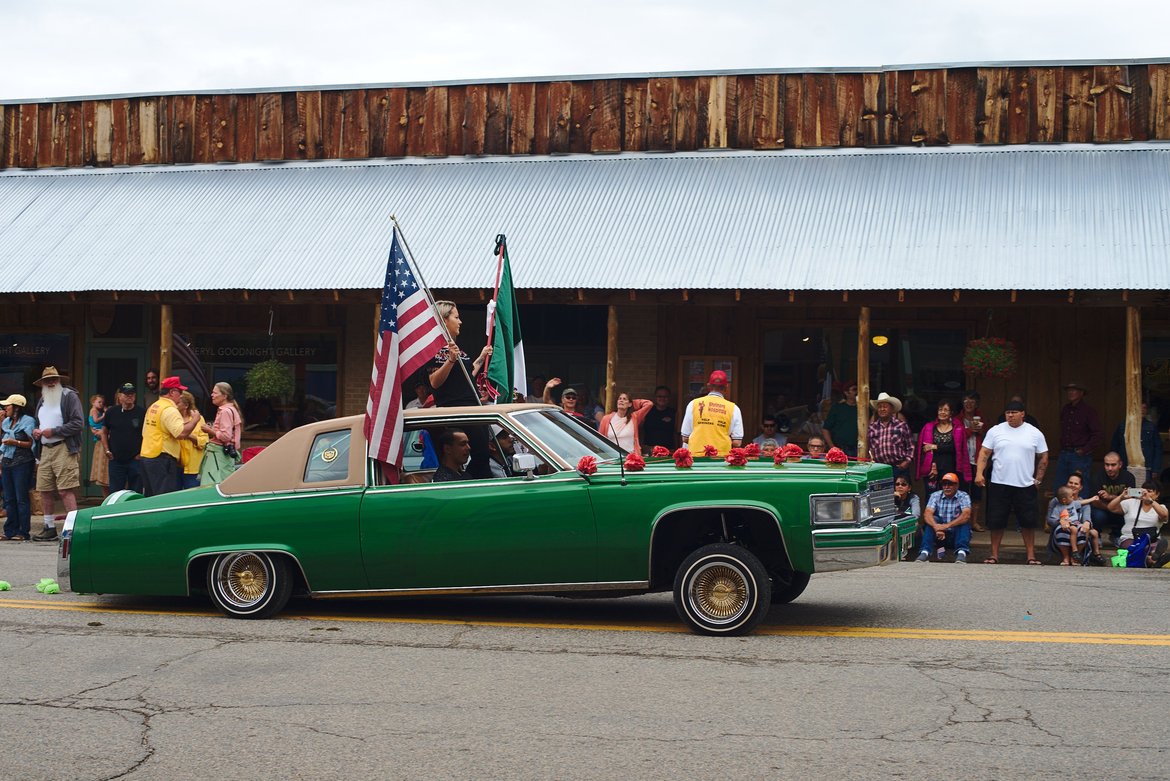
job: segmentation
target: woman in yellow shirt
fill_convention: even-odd
[[[180,440],[181,490],[200,486],[200,469],[209,437],[202,429],[204,421],[196,406],[194,396],[188,391],[183,391],[177,406],[185,424],[190,422],[193,415],[197,420],[189,435]]]

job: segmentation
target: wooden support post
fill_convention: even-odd
[[[857,446],[858,458],[868,458],[868,432],[870,395],[869,374],[870,316],[870,307],[862,306],[859,311],[858,328],[857,367],[857,383],[858,387],[857,402],[858,441]]]
[[[607,330],[607,351],[605,401],[605,409],[607,413],[615,411],[616,403],[616,367],[618,359],[618,341],[619,329],[617,315],[615,306],[611,305],[608,307]]]
[[[172,374],[172,351],[173,329],[173,317],[171,305],[163,303],[160,307],[160,349],[158,367],[160,380]]]
[[[1145,481],[1147,468],[1141,446],[1141,400],[1142,387],[1141,383],[1142,367],[1141,355],[1142,351],[1140,309],[1135,306],[1127,306],[1126,311],[1126,410],[1125,441],[1129,470],[1133,472],[1138,485]]]

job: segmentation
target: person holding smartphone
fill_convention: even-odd
[[[1125,520],[1120,535],[1119,548],[1128,548],[1136,538],[1143,534],[1148,534],[1151,543],[1157,539],[1160,529],[1167,519],[1169,513],[1166,505],[1160,502],[1160,487],[1156,481],[1148,480],[1141,487],[1128,489],[1124,494],[1114,497],[1110,502],[1108,508],[1111,512],[1123,514]]]
[[[1104,456],[1102,469],[1095,470],[1087,486],[1087,492],[1081,495],[1089,500],[1092,524],[1100,532],[1102,543],[1107,540],[1112,547],[1118,547],[1120,540],[1120,532],[1124,524],[1124,518],[1120,511],[1110,511],[1109,506],[1113,499],[1124,496],[1127,489],[1136,488],[1136,482],[1132,473],[1122,467],[1122,461],[1119,453],[1111,451]]]

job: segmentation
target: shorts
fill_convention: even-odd
[[[993,483],[989,483],[988,490],[986,517],[986,526],[992,530],[1003,530],[1007,528],[1010,515],[1014,512],[1018,524],[1021,529],[1035,529],[1039,526],[1038,491],[1036,486],[1018,487]]]
[[[42,446],[36,480],[36,491],[47,492],[70,490],[80,487],[80,458],[78,453],[69,453],[67,444],[63,443],[50,447]]]

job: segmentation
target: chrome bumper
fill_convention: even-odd
[[[917,527],[917,519],[911,516],[881,519],[872,525],[856,527],[837,527],[812,530],[814,568],[816,572],[840,571],[889,564],[899,561],[913,548],[913,540]]]

